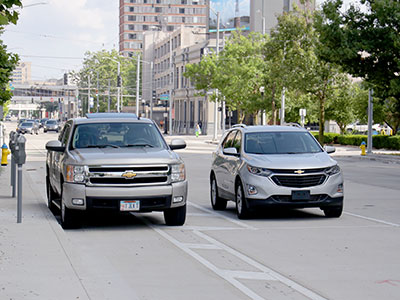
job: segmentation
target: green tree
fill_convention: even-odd
[[[108,51],[103,50],[96,52],[86,52],[82,69],[77,72],[70,72],[74,80],[78,85],[82,101],[83,113],[87,112],[88,94],[88,83],[90,75],[91,84],[90,93],[94,100],[96,106],[97,73],[99,74],[99,95],[105,95],[108,90],[108,84],[110,80],[111,93],[111,103],[110,110],[115,111],[117,100],[116,93],[118,67],[117,60],[120,64],[120,72],[124,89],[120,94],[136,94],[136,78],[133,82],[133,79],[137,77],[131,75],[136,73],[136,60],[120,56],[116,50]],[[105,112],[108,108],[108,96],[104,102],[101,96],[99,100],[99,112]],[[123,106],[128,105],[129,99],[123,98]],[[97,109],[93,108],[92,111]]]
[[[320,41],[326,46],[319,54],[323,59],[341,65],[345,71],[356,77],[362,78],[373,87],[375,97],[380,98],[386,110],[385,120],[396,132],[400,121],[400,33],[400,2],[391,0],[360,0],[367,9],[362,9],[353,5],[344,13],[341,9],[344,0],[328,0],[323,5],[317,23],[317,28],[320,34]]]
[[[14,10],[14,6],[21,7],[22,7],[22,1],[18,0],[0,0],[0,26],[8,25],[10,23],[16,24],[19,16],[18,12]]]

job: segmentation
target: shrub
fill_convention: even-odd
[[[334,133],[324,133],[324,144],[328,144],[337,143],[336,139],[337,139],[338,136],[340,136],[340,134]],[[318,133],[318,132],[311,132],[318,141],[319,134]]]

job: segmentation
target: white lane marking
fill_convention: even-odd
[[[246,256],[239,252],[199,231],[193,232],[200,237],[217,246],[242,260],[248,264],[260,270],[268,276],[290,287],[300,293],[313,300],[325,300],[327,299],[317,294],[311,290],[304,287],[290,279],[261,264],[250,258],[250,257]]]
[[[396,224],[396,223],[389,222],[382,220],[373,218],[360,215],[352,213],[346,212],[344,212],[344,214],[364,219],[371,221],[377,222],[383,224],[396,227],[400,227],[400,224]]]
[[[226,271],[225,271],[227,275],[232,277],[234,278],[245,279],[256,280],[260,280],[275,281],[277,280],[268,274],[263,272],[239,271],[236,271],[228,270]]]
[[[184,245],[189,248],[194,249],[212,250],[219,250],[222,249],[217,246],[212,244],[200,244],[186,243],[182,243],[182,245]]]
[[[214,265],[192,250],[184,244],[175,239],[165,232],[152,224],[146,219],[142,216],[142,221],[148,226],[173,244],[180,249],[192,257],[219,276],[224,279],[230,283],[235,287],[241,291],[250,298],[256,300],[263,300],[263,298],[258,295],[250,289],[237,280],[230,276],[225,271],[218,268]]]
[[[258,229],[252,226],[240,221],[233,219],[222,214],[216,212],[210,209],[205,208],[199,205],[189,202],[189,205],[194,207],[198,209],[208,213],[214,216],[222,218],[241,227],[248,229],[254,230],[258,230]]]
[[[246,228],[230,227],[220,227],[202,226],[185,226],[183,229],[188,230],[194,230],[207,231],[211,231],[234,230],[246,230]],[[182,229],[181,227],[170,227],[172,228],[168,228],[168,230],[174,230],[181,231]],[[133,214],[137,217],[143,214]]]
[[[214,216],[209,213],[187,213],[186,216],[190,216],[201,217],[212,217]]]

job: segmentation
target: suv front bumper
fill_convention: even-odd
[[[137,186],[133,187],[114,187],[86,186],[83,184],[63,183],[63,199],[67,208],[81,210],[104,209],[120,210],[120,201],[127,200],[140,200],[140,210],[137,212],[161,211],[169,208],[182,206],[186,204],[187,196],[187,180],[166,185]],[[72,199],[83,199],[83,205],[74,205]],[[179,202],[174,202],[174,200],[179,199]]]

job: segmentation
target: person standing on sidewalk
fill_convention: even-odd
[[[199,123],[197,123],[196,126],[195,133],[196,137],[200,137],[198,136],[201,135],[201,129]]]

